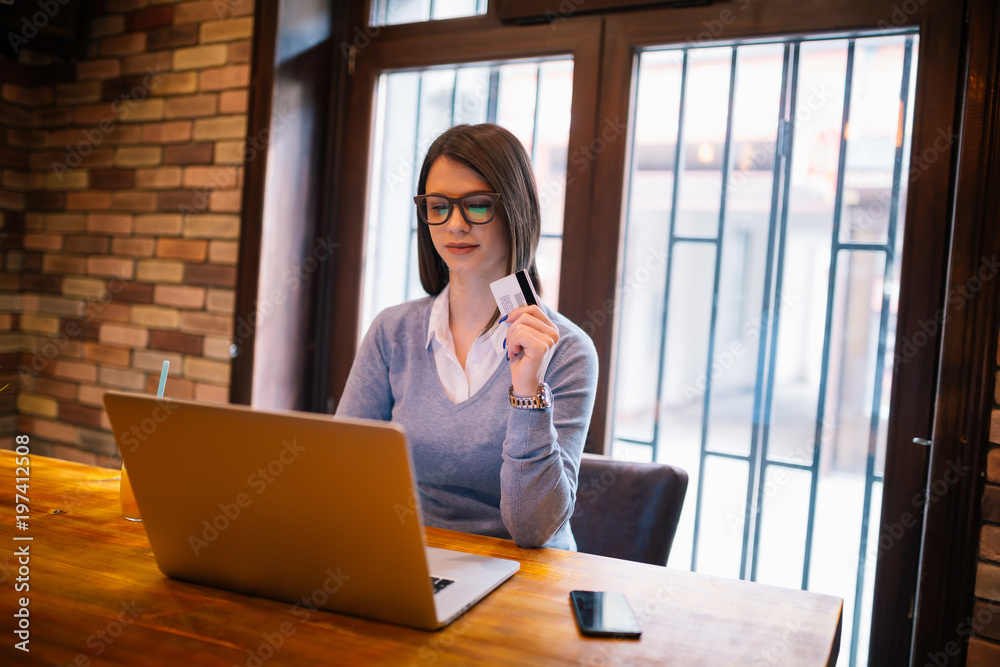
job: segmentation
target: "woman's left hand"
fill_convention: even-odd
[[[543,380],[542,375],[542,364],[546,355],[555,345],[559,338],[558,329],[537,305],[519,307],[509,313],[506,321],[510,323],[506,336],[506,348],[511,370],[513,391],[516,396],[534,396]]]

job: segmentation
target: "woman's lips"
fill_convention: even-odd
[[[444,247],[452,254],[457,255],[462,255],[467,254],[477,248],[477,245],[465,244],[448,244]]]

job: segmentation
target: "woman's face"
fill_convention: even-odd
[[[444,224],[429,226],[430,235],[435,248],[449,268],[452,278],[461,273],[467,277],[485,279],[491,282],[506,275],[508,248],[506,228],[507,224],[501,201],[494,219],[487,224],[469,225],[456,204],[449,218]],[[460,197],[469,193],[496,192],[478,173],[466,166],[442,156],[436,159],[429,169],[426,184],[426,194],[440,194],[451,197]]]

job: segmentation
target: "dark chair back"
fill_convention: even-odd
[[[665,566],[678,524],[688,483],[688,474],[683,470],[666,464],[617,461],[607,457],[584,454],[581,461],[575,511],[570,521],[579,551],[594,554]]]

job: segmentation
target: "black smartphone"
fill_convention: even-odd
[[[570,597],[579,629],[583,635],[622,638],[640,638],[641,630],[624,594],[617,592],[583,591],[575,590],[570,592]]]

